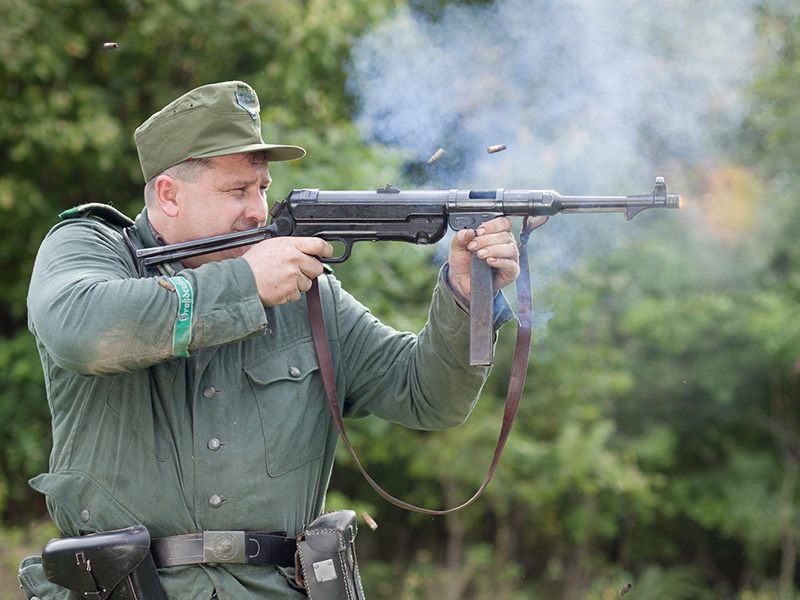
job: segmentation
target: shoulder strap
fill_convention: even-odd
[[[453,513],[466,508],[479,498],[490,482],[498,465],[503,450],[509,435],[518,410],[524,386],[530,351],[532,320],[532,298],[529,266],[527,252],[527,240],[532,230],[537,226],[530,225],[526,216],[520,236],[520,275],[517,281],[518,315],[519,321],[514,354],[501,430],[490,466],[484,481],[476,493],[462,505],[444,510],[433,510],[415,506],[396,498],[381,488],[369,475],[361,464],[346,435],[335,388],[335,377],[320,298],[318,283],[316,279],[312,282],[312,287],[306,295],[313,337],[327,398],[339,433],[355,463],[366,480],[379,495],[392,504],[410,511],[434,515],[443,515]]]
[[[66,220],[80,218],[92,218],[122,227],[128,227],[134,224],[134,221],[112,206],[107,204],[99,203],[86,203],[64,211],[58,215],[62,220]]]

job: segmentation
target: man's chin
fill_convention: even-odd
[[[250,243],[249,245],[233,248],[208,255],[214,261],[218,261],[230,259],[238,258],[244,255],[247,251],[254,246]]]
[[[229,250],[234,255],[230,258],[237,258],[242,256],[248,251],[254,247],[253,243],[248,245],[237,248]]]
[[[191,268],[196,268],[205,264],[215,262],[220,262],[226,260],[238,258],[244,255],[254,245],[250,245],[234,248],[212,253],[197,256],[181,261],[184,267]]]

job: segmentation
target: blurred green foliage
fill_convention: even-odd
[[[413,599],[561,597],[611,600],[628,580],[637,599],[795,598],[797,593],[800,511],[797,484],[800,455],[800,320],[796,319],[800,284],[798,130],[800,122],[800,23],[788,3],[759,5],[760,36],[777,60],[753,84],[753,109],[743,131],[727,133],[737,141],[728,164],[679,169],[667,179],[688,198],[717,197],[688,214],[638,217],[633,242],[581,262],[536,291],[538,305],[551,308],[552,316],[534,344],[524,400],[502,462],[483,499],[465,512],[443,518],[404,513],[376,498],[342,450],[329,507],[357,506],[379,520],[377,532],[363,527],[358,543],[369,597]],[[49,416],[35,345],[25,328],[27,284],[38,244],[61,210],[86,201],[111,202],[131,216],[140,210],[142,182],[131,133],[150,113],[193,86],[233,78],[247,80],[260,94],[265,139],[300,144],[310,151],[304,161],[274,166],[271,196],[278,199],[296,187],[363,189],[403,183],[402,174],[413,172],[401,151],[368,145],[351,123],[354,101],[345,91],[345,65],[351,41],[385,16],[402,0],[249,0],[156,2],[152,0],[0,0],[5,21],[0,27],[0,266],[5,277],[0,292],[0,469],[0,523],[10,541],[43,516],[43,502],[24,482],[48,466]],[[512,324],[501,335],[495,370],[468,424],[451,432],[411,432],[370,418],[348,424],[351,440],[372,476],[394,494],[434,509],[464,503],[481,483],[497,438],[510,363]],[[335,269],[349,290],[389,324],[414,331],[422,327],[441,258],[433,249],[388,244],[356,246],[351,260]],[[447,2],[436,2],[424,9],[429,19]]]

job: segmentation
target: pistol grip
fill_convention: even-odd
[[[470,365],[477,366],[491,366],[493,362],[493,278],[492,267],[483,259],[473,253],[471,257],[470,286]]]

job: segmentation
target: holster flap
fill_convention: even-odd
[[[107,599],[122,580],[141,564],[148,555],[150,544],[149,531],[141,525],[113,531],[51,540],[42,551],[42,564],[46,578],[52,582],[78,593],[85,597]]]
[[[325,513],[315,520],[304,530],[304,537],[309,547],[318,552],[339,552],[345,550],[348,545],[354,542],[357,532],[357,522],[355,512],[350,510],[342,510]]]

